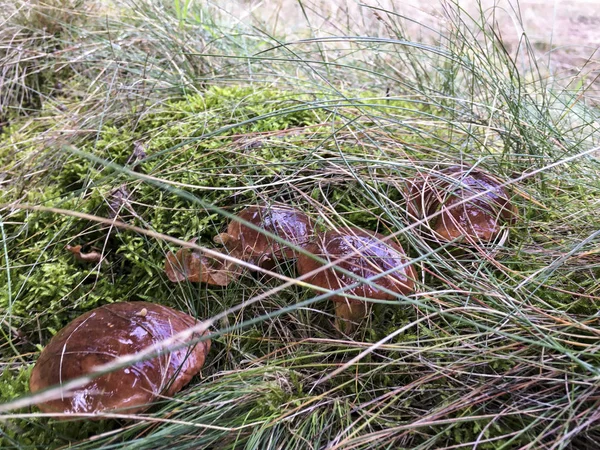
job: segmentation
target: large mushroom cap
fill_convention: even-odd
[[[316,236],[315,242],[309,244],[304,248],[311,253],[329,261],[345,258],[337,266],[358,276],[367,279],[396,268],[396,270],[373,281],[376,285],[399,294],[406,295],[414,290],[415,271],[411,266],[406,266],[408,259],[401,246],[389,239],[383,243],[385,236],[380,234],[351,227],[323,233]],[[325,288],[335,290],[357,283],[357,279],[351,276],[340,272],[331,267],[317,272],[305,280],[311,284]],[[356,287],[346,290],[347,294],[373,299],[390,300],[394,298],[393,294],[371,285],[365,283],[361,283]],[[323,265],[309,256],[300,254],[297,262],[299,273],[303,275],[319,268]],[[342,295],[336,295],[331,299],[338,302],[361,303],[358,299],[348,299]]]
[[[442,212],[429,223],[436,237],[447,242],[465,236],[471,240],[486,242],[492,241],[498,236],[503,223],[513,222],[516,217],[516,210],[511,203],[509,194],[500,180],[485,172],[465,166],[452,166],[436,173],[416,178],[409,183],[407,209],[409,214],[419,219],[425,218],[437,212]],[[484,192],[481,196],[465,202],[469,198]]]
[[[168,307],[144,302],[121,302],[100,307],[78,317],[56,334],[42,352],[31,374],[30,389],[32,393],[93,372],[96,367],[110,362],[121,356],[134,354],[194,325],[196,321],[193,317]],[[210,341],[206,340],[191,347],[184,348],[99,376],[83,387],[67,394],[62,398],[37,405],[43,412],[91,413],[119,409],[126,413],[137,413],[145,410],[158,395],[173,395],[189,382],[202,366],[210,348]]]
[[[306,244],[313,235],[314,225],[308,216],[302,212],[293,208],[281,205],[259,205],[247,207],[236,216],[255,225],[261,229],[267,231],[292,244],[300,247]],[[266,258],[286,258],[290,259],[296,256],[293,248],[287,245],[282,244],[260,232],[249,227],[233,219],[229,224],[225,239],[221,236],[229,248],[238,248],[242,253],[242,257],[248,259],[255,259],[259,262]]]

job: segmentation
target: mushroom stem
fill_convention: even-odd
[[[335,302],[335,313],[336,317],[335,321],[335,325],[337,329],[345,333],[350,333],[355,329],[357,324],[363,320],[368,314],[368,304],[363,302],[359,303],[351,303],[346,300]]]

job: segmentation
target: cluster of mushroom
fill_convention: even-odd
[[[302,212],[284,205],[263,205],[248,207],[240,212],[236,219],[230,222],[226,233],[218,235],[215,241],[224,245],[231,256],[272,270],[281,260],[296,258],[299,275],[315,287],[335,291],[331,298],[335,303],[337,327],[348,331],[367,314],[368,303],[364,300],[391,300],[399,294],[407,295],[414,291],[416,274],[402,247],[393,240],[375,232],[349,227],[318,233],[309,217]],[[464,241],[472,244],[494,241],[502,229],[503,223],[513,221],[517,214],[501,181],[483,171],[465,166],[454,166],[409,180],[409,187],[406,192],[408,214],[414,218],[423,220],[438,241]],[[165,270],[170,280],[177,282],[186,280],[226,286],[240,274],[239,267],[234,263],[209,258],[191,250],[183,249],[174,254],[168,253]]]
[[[297,268],[301,277],[317,289],[333,291],[337,328],[348,332],[369,313],[367,300],[391,300],[400,295],[408,295],[415,290],[416,273],[402,247],[392,239],[381,234],[353,227],[317,232],[311,218],[299,210],[283,205],[262,205],[245,208],[230,222],[226,232],[217,236],[215,241],[223,245],[232,258],[227,260],[208,257],[186,248],[167,255],[165,271],[170,281],[179,282],[185,280],[225,286],[238,277],[242,269],[234,262],[241,260],[271,270],[284,260],[297,259]],[[89,374],[124,355],[133,355],[193,326],[197,322],[193,317],[165,306],[142,302],[121,302],[97,308],[75,319],[55,336],[40,355],[30,378],[30,392],[36,392]],[[408,215],[424,222],[438,241],[462,241],[472,244],[495,241],[503,225],[515,220],[516,212],[501,181],[483,171],[464,166],[453,166],[410,181],[406,194]],[[39,405],[44,412],[88,413],[119,410],[132,414],[144,411],[161,395],[170,396],[177,392],[200,371],[210,348],[210,340],[206,339],[189,348],[172,351],[95,377],[82,388]]]
[[[415,274],[401,246],[393,241],[387,242],[385,236],[356,228],[345,228],[316,234],[314,224],[308,216],[302,212],[284,205],[262,205],[248,207],[240,212],[235,220],[231,221],[226,232],[217,236],[215,240],[225,246],[230,255],[265,268],[273,268],[282,261],[297,258],[298,273],[315,287],[339,291],[332,299],[336,304],[336,322],[339,327],[350,331],[354,323],[364,318],[368,310],[364,298],[390,300],[398,293],[405,295],[413,291]],[[230,262],[212,259],[187,249],[181,249],[175,254],[169,253],[166,260],[165,271],[171,281],[196,281],[225,286],[240,273]],[[357,279],[369,279],[367,283],[357,282]],[[278,238],[273,238],[263,231]]]

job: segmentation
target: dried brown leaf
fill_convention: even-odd
[[[108,216],[111,220],[117,218],[122,215],[123,210],[128,212],[135,217],[138,217],[136,213],[131,205],[130,200],[132,195],[124,184],[110,192],[108,199],[108,203],[109,209]]]
[[[214,285],[225,286],[238,277],[240,272],[239,266],[232,262],[212,259],[202,255],[198,252],[185,248],[174,253],[168,252],[165,264],[165,272],[170,281],[175,282],[180,282],[186,280],[193,282],[199,282]]]
[[[141,170],[140,164],[147,156],[147,152],[146,154],[145,148],[142,142],[138,140],[134,142],[134,148],[132,153],[128,159],[126,164],[132,164],[134,172],[140,172]]]
[[[73,254],[78,261],[85,262],[100,262],[102,259],[102,254],[98,252],[94,251],[86,253],[81,251],[83,246],[79,245],[73,246],[68,245],[64,248]]]

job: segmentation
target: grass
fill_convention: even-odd
[[[0,55],[1,266],[0,439],[3,448],[110,448],[455,449],[575,449],[596,448],[599,437],[598,262],[598,110],[587,103],[586,81],[572,80],[561,89],[540,65],[533,48],[524,38],[516,65],[483,8],[473,16],[449,3],[445,9],[445,26],[425,32],[425,41],[408,36],[406,18],[388,9],[361,8],[365,21],[377,19],[378,34],[359,34],[351,22],[340,22],[335,37],[307,28],[308,35],[294,38],[275,33],[273,24],[235,21],[216,5],[190,2],[79,2],[49,0],[3,4]],[[28,376],[39,352],[55,332],[77,316],[103,303],[141,299],[169,305],[209,321],[213,348],[201,375],[173,399],[162,399],[146,415],[66,422],[46,417],[28,403]],[[238,283],[226,288],[170,283],[163,272],[165,253],[177,248],[172,239],[191,240],[212,249],[212,238],[225,228],[230,215],[247,205],[275,199],[306,211],[322,229],[351,224],[397,237],[419,272],[417,293],[371,304],[374,311],[354,335],[344,336],[333,330],[332,293],[307,290],[290,263],[278,268],[279,279],[246,271]],[[520,214],[507,239],[490,249],[433,245],[406,210],[404,195],[407,179],[461,162],[480,167],[505,180]],[[103,264],[78,262],[65,248],[68,243],[103,253]]]

